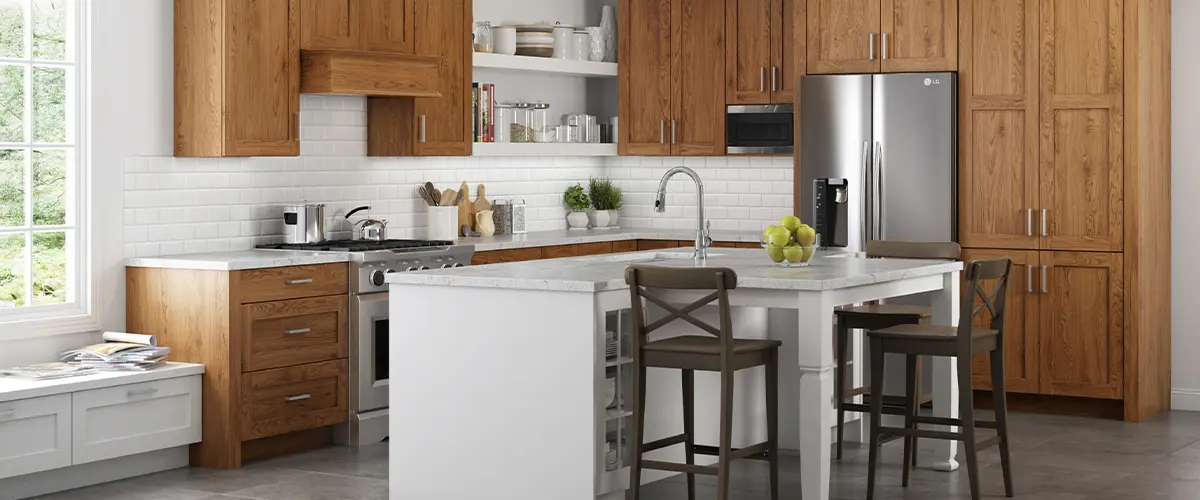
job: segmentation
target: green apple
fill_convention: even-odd
[[[772,261],[777,263],[785,261],[784,248],[776,245],[768,245],[767,252],[769,257]]]
[[[799,218],[792,216],[784,216],[781,220],[780,226],[784,227],[789,231],[794,233],[802,224]]]
[[[811,260],[815,251],[815,247],[809,246],[807,247],[802,247],[803,249],[802,259],[801,262],[807,262]]]
[[[791,232],[785,228],[779,227],[774,227],[766,236],[766,241],[769,245],[773,245],[781,247],[787,246],[791,241]]]
[[[816,238],[816,233],[813,228],[802,223],[799,228],[794,231],[796,242],[802,246],[809,247],[814,245]]]
[[[805,262],[804,255],[804,248],[797,244],[793,243],[783,249],[783,253],[786,260],[790,263],[798,263]]]
[[[766,241],[767,237],[779,226],[771,225],[764,230],[763,235],[763,241]]]

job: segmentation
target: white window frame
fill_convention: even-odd
[[[92,196],[92,164],[88,146],[91,136],[89,121],[91,44],[89,38],[91,0],[69,0],[76,4],[73,21],[67,27],[74,30],[73,48],[74,62],[33,60],[32,47],[32,1],[28,6],[25,19],[27,58],[0,58],[0,63],[26,65],[26,70],[25,107],[32,115],[32,67],[36,65],[69,67],[74,69],[68,91],[68,113],[73,115],[71,136],[74,140],[65,144],[42,144],[32,142],[31,130],[28,143],[0,143],[0,148],[32,148],[26,158],[26,193],[31,197],[32,149],[68,147],[72,149],[74,161],[66,166],[74,179],[66,185],[71,197],[67,203],[69,225],[52,227],[70,234],[68,246],[69,269],[75,269],[68,277],[68,295],[74,299],[66,304],[0,309],[0,340],[10,340],[98,330],[100,325],[97,309],[97,283],[95,277],[96,262],[99,253],[92,243],[93,214],[96,207]],[[0,234],[27,234],[38,232],[31,227],[4,229]],[[32,276],[27,276],[27,300],[31,300]],[[32,250],[31,239],[27,239],[26,258],[31,260]]]

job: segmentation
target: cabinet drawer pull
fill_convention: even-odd
[[[147,388],[149,389],[135,390],[131,390],[127,392],[127,397],[134,397],[151,395],[160,391],[156,388]]]
[[[286,283],[288,285],[307,284],[315,282],[313,278],[304,278],[298,279],[287,280]]]
[[[298,395],[290,396],[282,398],[287,402],[292,402],[306,400],[311,398],[311,394],[302,394]]]
[[[301,328],[297,329],[290,329],[284,331],[285,335],[294,335],[303,334],[311,332],[311,328]]]

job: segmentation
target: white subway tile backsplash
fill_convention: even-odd
[[[788,158],[748,157],[496,157],[366,158],[366,104],[362,97],[302,95],[301,100],[301,157],[211,158],[131,157],[124,160],[124,251],[128,257],[245,249],[282,240],[282,204],[304,201],[326,203],[330,236],[348,237],[349,225],[341,216],[357,205],[371,205],[371,216],[388,220],[391,237],[423,237],[426,206],[415,191],[426,181],[432,181],[441,189],[456,189],[464,180],[471,187],[470,199],[477,199],[476,186],[486,183],[488,199],[523,198],[528,204],[528,228],[533,231],[565,228],[561,192],[577,182],[586,186],[589,177],[608,177],[625,192],[620,226],[638,228],[695,229],[696,191],[692,181],[680,175],[668,185],[668,208],[662,215],[651,210],[659,180],[667,168],[683,165],[698,171],[706,184],[706,214],[715,230],[759,229],[792,210],[792,160]]]

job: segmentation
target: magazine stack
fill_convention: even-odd
[[[61,356],[61,360],[70,364],[102,371],[144,371],[153,369],[165,364],[167,355],[171,352],[169,347],[159,347],[154,336],[110,332],[106,332],[103,337],[106,342],[64,352]]]

